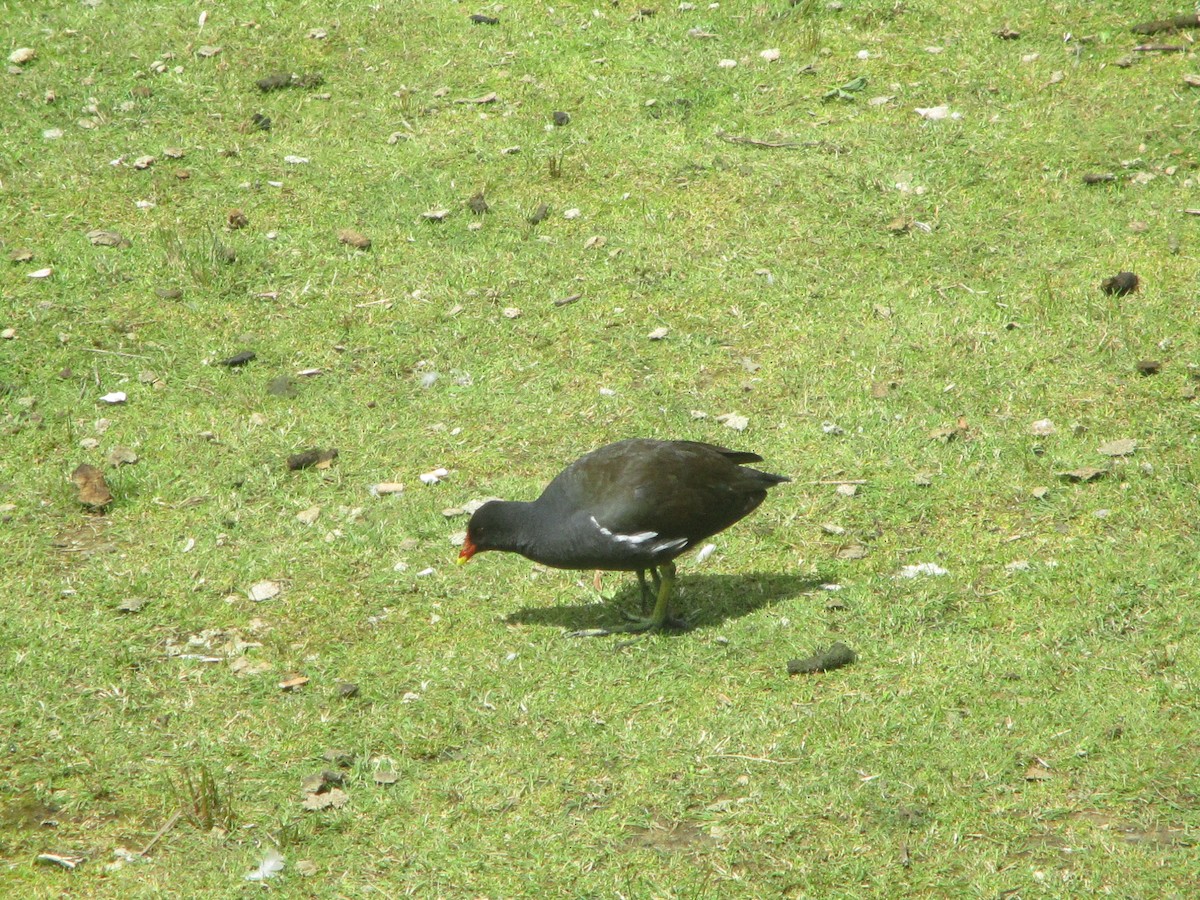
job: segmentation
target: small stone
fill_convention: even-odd
[[[352,229],[342,229],[337,235],[339,242],[346,244],[356,249],[365,251],[371,249],[372,245],[371,239],[360,233]]]
[[[282,588],[277,582],[266,580],[252,585],[248,592],[249,599],[256,603],[272,599],[280,594]]]
[[[396,783],[399,777],[396,771],[391,768],[382,768],[375,771],[372,776],[374,783],[382,785],[388,785]]]
[[[949,118],[957,118],[958,114],[952,113],[949,106],[944,104],[933,107],[925,108],[916,108],[915,112],[924,119],[931,121],[940,121]]]
[[[244,350],[228,358],[219,361],[217,365],[231,368],[235,368],[243,366],[256,359],[256,353],[251,350]]]
[[[899,577],[906,578],[915,578],[919,576],[924,576],[939,577],[949,574],[946,569],[934,563],[921,563],[919,564],[906,565],[902,567],[899,573]]]
[[[1029,766],[1025,773],[1024,777],[1026,781],[1034,782],[1047,781],[1052,780],[1054,776],[1050,770],[1038,762]]]
[[[1097,448],[1097,452],[1101,455],[1109,457],[1122,457],[1131,455],[1136,451],[1137,447],[1136,440],[1127,438],[1114,441],[1104,444]]]
[[[1134,272],[1122,271],[1104,280],[1101,285],[1102,291],[1107,294],[1117,296],[1124,296],[1136,290],[1139,285],[1139,278]]]
[[[111,466],[116,467],[135,464],[139,461],[138,455],[130,449],[122,446],[117,446],[112,449],[108,455],[108,461]]]
[[[309,677],[296,674],[287,677],[278,684],[279,689],[286,692],[296,692],[310,681]]]
[[[79,502],[95,509],[101,509],[113,501],[113,497],[101,471],[96,467],[89,464],[80,464],[71,474],[70,479],[79,489]]]
[[[1059,473],[1059,477],[1071,483],[1087,483],[1103,478],[1107,471],[1093,467],[1083,467],[1078,469]]]
[[[334,460],[338,458],[339,452],[335,447],[323,450],[319,448],[312,448],[308,450],[291,455],[286,459],[286,464],[289,471],[296,471],[313,467],[320,469],[328,469]]]
[[[807,674],[815,674],[834,670],[854,663],[857,659],[857,654],[848,646],[840,641],[831,645],[828,649],[801,659],[792,659],[787,662],[788,675]]]

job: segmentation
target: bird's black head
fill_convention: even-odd
[[[502,543],[508,518],[505,507],[508,505],[503,501],[492,500],[484,504],[475,511],[468,524],[467,534],[458,558],[458,564],[465,564],[475,553],[489,550],[504,549]]]

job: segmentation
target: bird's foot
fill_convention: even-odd
[[[567,637],[600,637],[621,634],[641,634],[662,631],[687,631],[692,627],[689,622],[681,618],[669,617],[659,621],[652,617],[638,616],[628,612],[622,613],[628,621],[623,624],[600,628],[586,629],[570,632]]]
[[[623,610],[622,614],[630,627],[626,630],[634,632],[660,630],[671,630],[684,631],[692,629],[692,625],[687,619],[669,615],[660,622],[656,622],[653,616],[642,616]]]

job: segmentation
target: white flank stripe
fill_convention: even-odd
[[[650,540],[658,536],[656,532],[648,531],[634,534],[613,534],[614,540],[634,544],[640,544]]]
[[[660,541],[655,544],[648,544],[659,537],[658,532],[646,531],[630,534],[618,534],[600,524],[595,517],[591,515],[590,520],[596,527],[602,535],[613,540],[614,542],[638,546],[649,545],[645,548],[654,553],[684,548],[688,543],[687,538],[680,538]]]
[[[613,535],[612,531],[602,526],[594,516],[590,516],[590,520],[604,536],[609,537]]]

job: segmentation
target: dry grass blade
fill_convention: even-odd
[[[195,827],[207,833],[218,827],[229,832],[235,821],[234,813],[227,797],[223,796],[217,782],[208,766],[203,763],[191,768],[181,769],[178,782],[173,783],[174,790],[181,803],[181,813]]]

